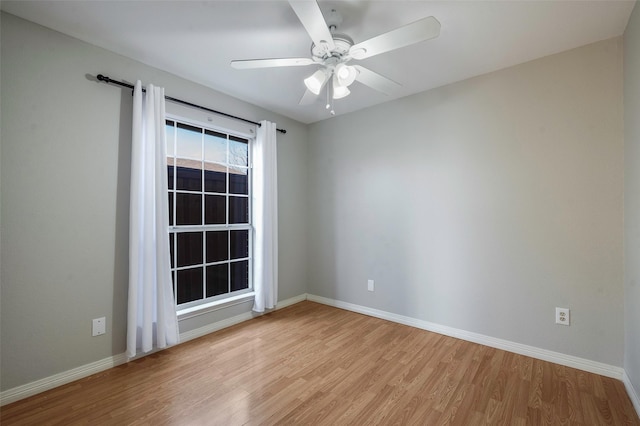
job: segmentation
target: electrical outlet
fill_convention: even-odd
[[[558,324],[568,326],[570,325],[570,309],[568,308],[562,308],[556,307],[556,311],[555,320],[556,324]]]
[[[368,288],[368,292],[369,291],[373,292],[374,290],[374,280],[369,279],[367,284]]]
[[[92,321],[92,336],[97,336],[102,335],[106,333],[106,320],[105,316],[100,318],[94,319]]]

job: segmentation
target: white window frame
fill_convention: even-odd
[[[233,136],[248,140],[248,161],[246,167],[239,167],[247,170],[248,188],[248,194],[233,194],[229,192],[230,179],[228,175],[230,168],[238,166],[230,164],[229,153],[229,145],[227,145],[227,175],[225,193],[213,193],[204,191],[204,166],[202,170],[202,178],[203,186],[202,191],[195,191],[177,190],[177,174],[174,170],[173,177],[173,188],[167,192],[174,194],[173,211],[174,224],[169,226],[168,232],[174,235],[173,242],[174,264],[171,269],[173,278],[178,280],[176,271],[201,266],[203,270],[203,276],[202,281],[204,298],[177,305],[177,290],[174,295],[174,300],[179,320],[185,319],[212,311],[252,300],[254,296],[253,283],[253,226],[251,222],[252,216],[252,175],[253,171],[252,154],[252,147],[255,137],[255,126],[240,128],[230,128],[224,125],[224,121],[204,114],[198,111],[190,112],[188,117],[181,113],[172,113],[168,111],[166,115],[167,120],[227,135],[227,141]],[[202,198],[201,204],[203,221],[205,212],[205,195],[224,195],[226,199],[226,224],[198,225],[175,225],[177,203],[175,198],[177,193],[188,193],[201,194]],[[229,264],[229,270],[228,279],[229,287],[231,282],[231,264],[240,261],[248,261],[248,288],[206,298],[206,272],[208,266],[219,264]],[[232,260],[230,255],[231,243],[228,239],[228,259],[220,262],[206,262],[206,231],[228,231],[229,239],[233,230],[248,230],[248,257]],[[177,267],[177,235],[184,232],[201,232],[203,236],[202,264]],[[229,224],[229,196],[248,198],[248,224]],[[167,143],[174,143],[173,149],[174,159],[177,158],[177,139],[174,133],[173,137],[167,136]],[[204,151],[204,142],[200,145]],[[204,163],[204,152],[202,153],[202,160]],[[178,289],[179,281],[174,288]],[[173,132],[177,132],[176,125]],[[201,135],[204,139],[204,130]]]

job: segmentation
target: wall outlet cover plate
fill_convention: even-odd
[[[556,307],[556,311],[555,320],[556,324],[558,324],[568,326],[570,325],[570,309],[568,308],[562,308]]]
[[[101,318],[93,319],[92,322],[92,336],[96,336],[105,334],[106,332],[106,319],[107,318],[103,317]]]

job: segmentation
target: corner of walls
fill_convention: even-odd
[[[640,231],[640,119],[640,49],[640,6],[636,2],[624,34],[624,56],[623,60],[624,88],[624,155],[625,159],[624,172],[624,252],[625,258],[624,273],[624,353],[625,384],[637,410],[640,414],[640,402],[638,398],[640,394]]]

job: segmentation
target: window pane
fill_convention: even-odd
[[[233,262],[230,264],[231,268],[231,291],[234,291],[248,288],[249,267],[249,263],[245,260],[246,261]]]
[[[228,260],[228,231],[211,231],[206,233],[206,263]]]
[[[205,130],[204,143],[204,158],[206,162],[216,162],[225,164],[227,161],[227,135],[213,131]]]
[[[185,303],[203,298],[203,268],[201,267],[177,271],[177,303],[180,304]]]
[[[178,159],[176,169],[176,189],[181,190],[202,191],[202,169],[201,171],[202,164],[199,162],[188,160]]]
[[[176,225],[202,225],[202,196],[199,194],[192,194],[176,193]]]
[[[249,257],[249,252],[248,248],[249,240],[249,230],[235,230],[231,232],[231,242],[230,247],[231,259],[244,258]]]
[[[229,292],[228,273],[228,263],[223,264],[208,266],[207,270],[206,289],[207,297],[228,293]]]
[[[210,195],[205,195],[205,224],[222,224],[226,223],[226,196]]]
[[[216,164],[212,163],[205,163],[205,192],[211,192],[226,193],[226,181],[227,171],[226,166]]]
[[[246,166],[248,165],[248,140],[241,138],[230,136],[229,139],[229,164],[235,165]]]
[[[202,130],[198,128],[181,123],[177,123],[176,157],[183,159],[189,159],[198,161],[202,161]]]
[[[229,223],[248,223],[248,197],[229,197]]]
[[[203,263],[203,232],[186,232],[184,233],[177,233],[177,266],[179,267],[199,264]]]
[[[234,168],[229,168],[229,192],[237,194],[248,194],[248,169]]]
[[[168,119],[165,128],[167,143],[167,174],[170,233],[170,253],[175,297],[178,305],[191,306],[209,297],[227,295],[231,292],[250,288],[249,275],[251,266],[250,251],[251,229],[228,229],[227,225],[250,223],[250,200],[251,192],[249,139],[218,132]]]

